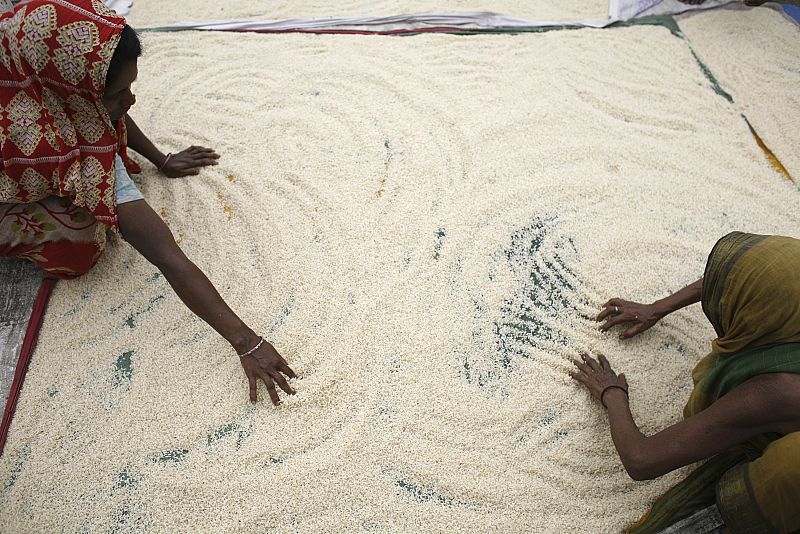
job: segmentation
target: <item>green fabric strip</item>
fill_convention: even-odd
[[[742,383],[756,376],[772,373],[791,373],[800,374],[800,343],[786,343],[763,347],[758,347],[717,358],[712,367],[710,367],[695,386],[703,391],[712,402],[720,398]]]

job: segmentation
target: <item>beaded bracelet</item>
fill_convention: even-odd
[[[158,169],[159,171],[163,170],[170,160],[173,154],[172,153],[168,153],[165,158],[164,162],[162,164]]]
[[[617,385],[611,385],[604,388],[605,389],[601,392],[600,399],[602,405],[603,403],[603,406],[607,408],[607,407],[603,401],[603,398],[606,392],[610,389],[619,389],[623,391],[627,397],[629,396],[628,391],[628,390],[621,386]]]
[[[259,342],[253,348],[246,352],[242,354],[239,354],[240,359],[250,355],[260,348],[261,346],[265,341],[263,337],[261,337]]]

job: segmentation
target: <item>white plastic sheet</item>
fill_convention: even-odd
[[[670,15],[695,10],[707,9],[730,3],[732,0],[707,0],[701,4],[697,5],[686,4],[678,0],[609,0],[609,17],[613,20],[628,20],[639,17],[657,15]]]

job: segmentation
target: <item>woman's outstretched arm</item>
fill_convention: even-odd
[[[281,355],[267,341],[261,342],[261,338],[251,329],[229,308],[210,281],[196,265],[188,259],[176,243],[168,227],[144,200],[140,200],[118,205],[119,228],[125,240],[161,271],[176,293],[189,309],[205,321],[230,343],[237,354],[244,354],[258,345],[258,349],[240,360],[249,381],[251,403],[256,401],[256,382],[259,378],[265,383],[273,403],[278,405],[279,399],[275,384],[289,394],[294,393],[283,375],[292,378],[296,376]]]
[[[770,432],[785,434],[800,430],[800,375],[777,373],[757,376],[736,387],[705,410],[649,437],[641,433],[631,414],[628,401],[628,384],[623,374],[617,375],[603,355],[597,360],[587,355],[582,355],[583,362],[575,362],[577,370],[569,374],[576,380],[584,384],[594,397],[600,399],[607,408],[612,439],[627,472],[635,481],[655,478],[673,470],[710,457],[759,434]]]
[[[701,300],[703,277],[695,282],[673,294],[649,304],[643,304],[618,298],[613,298],[604,304],[603,308],[596,318],[597,321],[606,321],[599,329],[604,332],[617,325],[625,323],[635,323],[620,334],[620,339],[627,339],[647,330],[662,318],[670,313]]]

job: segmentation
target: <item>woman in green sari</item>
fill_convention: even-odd
[[[631,416],[627,398],[628,388],[624,375],[617,375],[601,354],[598,360],[584,354],[572,376],[590,390],[608,409],[611,434],[625,468],[635,480],[650,479],[701,460],[706,462],[656,501],[648,513],[628,529],[628,533],[656,533],[715,502],[730,533],[800,533],[800,240],[787,237],[757,235],[734,232],[720,239],[711,251],[703,278],[671,296],[648,305],[615,298],[606,303],[598,316],[603,332],[621,323],[630,325],[619,337],[627,339],[649,328],[667,314],[699,300],[718,337],[712,342],[712,352],[700,361],[693,371],[694,389],[684,410],[684,420],[649,437],[642,435]]]

